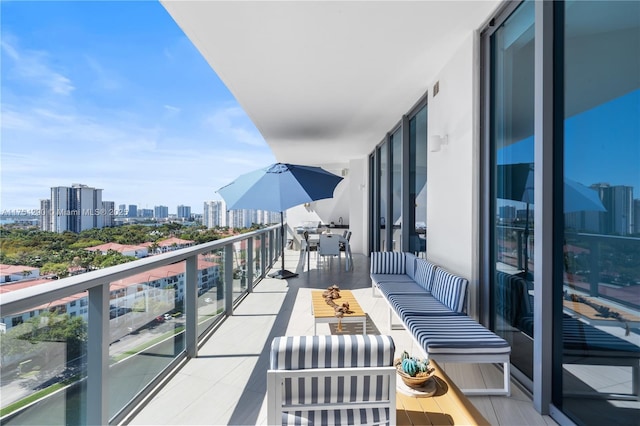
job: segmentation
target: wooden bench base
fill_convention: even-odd
[[[431,364],[435,369],[437,389],[434,395],[429,397],[415,397],[406,395],[400,391],[396,393],[396,417],[397,425],[491,425],[488,421],[441,369],[433,360]]]

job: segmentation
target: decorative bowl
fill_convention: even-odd
[[[403,371],[401,359],[396,359],[394,364],[396,368],[397,373],[406,385],[410,387],[417,388],[422,387],[432,376],[434,369],[430,367],[427,372],[423,373],[419,373],[415,376],[411,376]]]

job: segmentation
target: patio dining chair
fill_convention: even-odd
[[[328,256],[331,263],[333,257],[338,256],[339,259],[341,254],[340,249],[340,239],[338,235],[330,234],[321,234],[318,246],[318,250],[317,254],[318,258],[318,267],[322,258],[323,264]]]
[[[318,247],[317,242],[310,240],[309,236],[309,232],[305,230],[303,233],[304,245],[304,247],[303,247],[307,261],[307,270],[310,270],[310,255],[311,251],[315,251],[317,254],[317,251]]]

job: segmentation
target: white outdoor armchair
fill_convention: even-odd
[[[396,371],[393,365],[395,346],[391,336],[373,335],[327,335],[321,336],[288,336],[275,338],[272,343],[270,357],[270,368],[267,373],[267,412],[269,425],[309,424],[396,425]]]

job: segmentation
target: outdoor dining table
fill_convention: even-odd
[[[339,242],[344,244],[345,250],[344,249],[346,262],[345,270],[348,271],[352,268],[352,257],[351,253],[349,240],[341,235],[339,235]],[[320,234],[309,234],[308,239],[310,245],[312,244],[317,247],[320,243]],[[307,256],[309,261],[310,252],[307,249]]]

